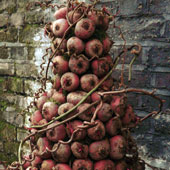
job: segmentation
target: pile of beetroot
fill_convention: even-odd
[[[27,170],[145,170],[144,163],[138,157],[137,147],[130,133],[129,129],[136,124],[138,118],[134,113],[132,106],[127,104],[126,95],[100,95],[104,92],[114,90],[118,88],[117,84],[111,76],[107,76],[114,64],[113,60],[109,53],[113,43],[106,32],[109,26],[109,23],[113,18],[106,9],[99,10],[95,8],[95,4],[91,5],[85,3],[73,2],[69,1],[66,7],[62,7],[54,13],[55,21],[48,23],[45,27],[45,34],[51,39],[52,43],[51,49],[53,56],[49,59],[53,75],[53,87],[48,91],[43,92],[37,99],[35,103],[36,110],[32,115],[30,120],[32,125],[30,139],[31,154],[22,157],[22,161],[25,160],[22,165],[22,169]]]

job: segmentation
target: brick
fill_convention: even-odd
[[[14,69],[14,64],[12,63],[0,63],[0,75],[14,75],[15,70]]]
[[[0,14],[0,27],[3,27],[7,25],[9,20],[8,21],[9,15],[5,13],[4,14]]]
[[[24,91],[24,86],[23,79],[15,77],[9,77],[8,80],[7,89],[12,92],[21,93],[25,92]]]
[[[31,43],[35,43],[34,41],[34,37],[36,33],[40,31],[39,25],[34,25],[36,24],[32,25],[27,25],[29,24],[23,26],[25,27],[22,29],[20,29],[19,37],[19,41],[23,43],[29,44]]]
[[[35,48],[33,47],[28,47],[27,49],[28,53],[27,58],[29,60],[34,60],[32,59],[36,56],[34,56],[35,52]]]
[[[121,17],[117,19],[116,25],[119,25],[121,28],[123,33],[126,40],[130,41],[145,40],[143,41],[149,40],[149,41],[153,40],[156,41],[156,40],[164,42],[169,42],[169,38],[168,40],[164,35],[161,30],[164,25],[166,21],[163,17],[159,16],[161,17],[156,17],[150,18],[146,17],[138,18],[135,17],[131,18],[121,18]],[[112,29],[113,27],[114,26],[110,25],[110,29],[108,31],[109,35],[113,38],[113,40],[117,41],[121,40],[119,36],[118,37],[119,33],[117,29]]]
[[[170,47],[168,46],[163,47],[159,47],[155,46],[156,47],[152,47],[148,52],[149,64],[155,66],[169,66],[170,62]]]
[[[7,59],[9,57],[8,48],[6,47],[0,47],[0,59]]]
[[[149,7],[150,6],[149,12],[153,14],[164,14],[162,13],[166,14],[170,14],[170,1],[168,0],[163,0],[165,1],[159,0],[151,0],[150,3]]]
[[[23,25],[24,23],[24,14],[22,13],[17,12],[19,13],[13,13],[11,16],[10,21],[13,26],[18,27]]]
[[[17,4],[16,0],[8,0],[8,4],[7,2],[2,0],[1,2],[0,0],[0,13],[4,11],[8,12],[9,14],[14,13],[17,9]]]
[[[17,60],[26,60],[27,58],[27,48],[25,47],[11,47],[11,58]]]
[[[153,79],[154,83],[152,85],[154,86],[152,87],[159,88],[163,88],[169,90],[170,90],[170,74],[168,73],[153,73],[152,78],[153,76],[154,81]]]
[[[35,65],[33,64],[26,63],[20,64],[22,63],[18,64],[17,62],[16,67],[16,75],[20,77],[32,77],[36,78],[38,75],[37,69]]]

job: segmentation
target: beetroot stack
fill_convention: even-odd
[[[127,127],[136,122],[137,118],[134,113],[132,106],[127,104],[125,97],[120,95],[113,95],[101,96],[99,92],[109,91],[115,89],[113,78],[109,77],[80,104],[84,97],[88,95],[90,91],[98,85],[113,67],[113,62],[109,52],[113,43],[105,31],[109,28],[109,23],[112,18],[106,10],[95,9],[94,6],[83,3],[74,2],[67,7],[63,7],[56,11],[54,16],[56,20],[46,25],[45,30],[46,35],[51,38],[52,42],[51,50],[55,55],[51,58],[53,77],[53,89],[43,93],[36,101],[36,110],[31,117],[31,122],[33,126],[49,124],[48,128],[55,126],[44,133],[31,137],[32,153],[32,162],[26,161],[23,167],[27,170],[72,170],[125,170],[129,169],[134,170],[144,170],[143,165],[138,161],[137,149],[135,143],[131,137]],[[60,122],[70,118],[78,113],[82,113],[73,119],[57,126]],[[52,121],[57,117],[67,113],[70,109],[74,109],[69,114],[56,121]],[[34,128],[30,131],[34,132],[38,129]]]

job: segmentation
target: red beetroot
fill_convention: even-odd
[[[91,58],[95,56],[100,57],[102,55],[103,51],[103,46],[101,42],[97,39],[93,39],[89,41],[88,41],[85,46],[85,51],[86,55],[90,57]]]
[[[82,159],[85,158],[83,159],[87,158],[88,154],[88,145],[85,145],[79,142],[73,142],[71,146],[71,149],[74,156],[79,159]]]
[[[27,168],[25,169],[27,170],[38,170],[38,168],[30,166]]]
[[[82,55],[78,55],[80,56],[71,56],[70,60],[69,61],[69,67],[72,72],[77,74],[80,75],[86,72],[89,68],[89,61],[84,58],[86,56]]]
[[[61,18],[63,19],[59,19],[53,22],[52,25],[52,30],[55,36],[62,38],[66,30],[68,29],[69,25],[67,21],[68,20]]]
[[[87,110],[83,113],[78,116],[81,120],[88,121],[90,121],[92,117],[95,110],[94,106],[93,108],[92,106],[91,108]],[[84,103],[80,105],[77,109],[78,114],[80,112],[81,112],[87,108],[90,104],[88,103]]]
[[[61,115],[65,113],[74,107],[75,106],[71,103],[65,103],[61,105],[60,105],[58,110],[58,114]],[[75,113],[75,111],[73,111],[68,114],[70,115],[65,116],[66,119],[74,115]]]
[[[40,120],[38,125],[44,125],[48,123],[49,122],[45,119],[42,119],[41,122]]]
[[[98,11],[89,11],[87,17],[91,20],[93,21],[96,26],[99,26],[100,22],[99,20],[99,16],[97,12]]]
[[[110,77],[104,81],[101,86],[101,90],[102,89],[105,91],[110,91],[112,89],[114,82],[112,77]]]
[[[92,103],[93,102],[101,100],[101,96],[96,92],[93,92],[91,96]]]
[[[82,124],[82,121],[76,120],[74,120],[70,122],[67,124],[66,130],[69,137],[71,137],[71,135],[72,135],[74,131],[78,129],[78,126],[82,126],[83,122]],[[84,139],[86,136],[86,130],[83,130],[76,132],[73,139],[74,141],[78,141]]]
[[[38,150],[34,150],[33,152],[35,156],[33,161],[31,163],[32,167],[37,167],[40,163],[41,165],[42,161],[41,157],[36,154],[38,154]]]
[[[57,104],[61,104],[66,102],[66,97],[63,93],[56,91],[55,91],[52,96],[51,98],[55,101],[53,102],[56,102]]]
[[[54,75],[58,74],[62,74],[66,72],[67,72],[69,67],[68,66],[68,61],[63,58],[65,57],[61,56],[56,56],[55,58],[54,56],[52,63],[53,63],[52,68],[53,74],[56,74]]]
[[[53,89],[58,90],[59,90],[60,86],[61,86],[60,79],[61,79],[59,75],[55,75],[57,76],[54,76],[53,83]]]
[[[28,155],[24,155],[24,158],[26,161],[23,166],[24,169],[28,168],[31,164],[32,163],[26,160],[30,160],[30,156]]]
[[[82,15],[82,10],[81,7],[78,11],[74,12],[75,11],[70,11],[68,14],[69,21],[72,23],[76,22]]]
[[[106,131],[110,136],[114,136],[118,134],[120,131],[122,124],[121,126],[121,122],[119,118],[116,118],[116,120],[113,116],[113,118],[109,120],[106,124]]]
[[[56,49],[56,47],[57,49],[59,45],[60,45],[59,49],[62,50],[66,51],[67,47],[67,40],[65,39],[62,41],[62,40],[62,38],[56,38],[53,43],[51,47],[52,49],[53,54],[54,53]],[[61,45],[59,44],[61,43]],[[60,42],[63,41],[61,42],[63,43]]]
[[[117,114],[121,116],[123,116],[125,113],[124,108],[125,110],[125,103],[123,98],[119,96],[113,96],[113,100],[111,102],[111,107],[115,114]]]
[[[103,103],[102,107],[101,108],[98,112],[97,115],[98,119],[102,121],[102,122],[106,122],[107,121],[113,116],[113,112],[110,105],[107,103]]]
[[[51,169],[55,166],[55,162],[54,161],[49,159],[50,160],[45,160],[42,162],[40,170],[53,170]]]
[[[42,112],[43,116],[47,121],[51,121],[53,117],[57,116],[58,110],[58,105],[53,102],[46,102],[43,106]]]
[[[91,20],[87,18],[84,18],[82,19],[78,22],[77,23],[75,27],[75,34],[78,38],[83,39],[87,39],[91,37],[95,30],[95,26],[93,22],[92,20],[91,22]]]
[[[56,90],[52,88],[47,92],[47,97],[50,98],[51,98],[54,93],[55,91],[56,93]]]
[[[118,135],[113,137],[110,139],[110,158],[114,160],[119,160],[123,158],[125,154],[126,148],[126,142],[123,136]]]
[[[67,7],[62,7],[64,8],[61,8],[54,13],[54,18],[57,19],[66,18]]]
[[[97,76],[93,74],[86,74],[82,76],[80,80],[82,90],[86,91],[87,92],[88,92],[94,88],[99,82],[99,80]]]
[[[101,58],[103,59],[98,59],[93,61],[91,64],[91,66],[93,74],[94,74],[99,77],[103,77],[104,76],[108,73],[109,69],[109,64],[106,58]]]
[[[91,160],[87,159],[86,160],[82,159],[78,159],[74,161],[72,166],[72,170],[93,170],[93,162]]]
[[[67,95],[67,102],[72,103],[74,105],[75,105],[81,101],[84,96],[86,96],[87,93],[83,91],[74,91],[76,92],[72,92]],[[89,103],[91,101],[89,96],[85,101],[85,102]]]
[[[61,163],[65,163],[68,162],[71,155],[71,149],[69,144],[59,144],[59,148],[58,146],[57,142],[55,145],[54,143],[53,150],[58,147],[58,149],[54,152],[52,154],[53,159],[57,162]]]
[[[134,122],[135,120],[135,115],[133,109],[131,105],[128,105],[125,111],[125,115],[123,116],[122,121],[123,125],[129,125],[129,124]]]
[[[103,48],[103,52],[106,54],[109,52],[113,44],[113,41],[110,40],[108,36],[107,36],[102,40]]]
[[[60,163],[56,164],[56,166],[54,168],[54,170],[72,170],[70,166],[66,164]]]
[[[77,37],[70,37],[72,38],[68,39],[67,44],[67,49],[69,52],[79,54],[83,52],[84,50],[85,45],[84,44],[82,40]]]
[[[62,124],[63,125],[56,126],[56,127],[51,129],[47,131],[46,132],[46,136],[50,141],[55,142],[59,141],[60,140],[64,140],[64,139],[66,136],[66,130],[64,125]],[[49,128],[59,123],[59,121],[55,121],[55,122],[49,125],[48,124],[48,128]]]
[[[108,139],[104,139],[106,140],[97,141],[90,144],[89,149],[89,153],[90,157],[94,160],[98,160],[96,161],[101,160],[107,158],[108,154],[109,156],[110,150],[110,145]]]
[[[116,169],[114,170],[127,170],[128,166],[127,168],[127,163],[123,160],[119,161],[116,165]]]
[[[103,160],[99,161],[94,164],[94,170],[115,170],[115,166],[114,162],[108,159],[107,160]]]
[[[99,16],[99,23],[98,28],[102,29],[106,31],[108,29],[110,20],[108,16],[102,14],[100,15]]]
[[[88,129],[87,132],[89,137],[93,140],[98,141],[103,139],[105,135],[105,127],[103,123],[99,120],[94,121],[98,124],[97,125],[93,127]]]
[[[51,152],[50,154],[47,150],[46,152],[46,148],[50,149],[51,151],[52,147],[52,146],[50,142],[47,137],[40,137],[37,142],[38,154],[42,159],[47,159],[51,157]]]
[[[79,85],[79,78],[76,74],[71,72],[68,72],[64,74],[61,78],[61,85],[64,90],[69,91],[73,91],[77,89]]]
[[[106,57],[109,64],[110,68],[110,70],[113,66],[113,61],[112,57],[108,54],[109,55],[104,56],[105,59]]]
[[[34,112],[31,116],[31,121],[32,125],[38,125],[39,121],[41,121],[43,118],[41,112],[38,110]]]
[[[45,102],[46,102],[48,98],[47,95],[44,95],[40,96],[36,102],[36,107],[37,105],[38,110],[42,111],[43,106]]]

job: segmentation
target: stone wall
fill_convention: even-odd
[[[34,1],[14,0],[1,0],[0,3],[0,94],[0,160],[8,161],[12,161],[16,159],[17,149],[19,141],[25,136],[25,132],[21,128],[25,121],[21,115],[17,115],[26,107],[31,100],[34,93],[40,86],[38,82],[40,75],[40,65],[42,61],[42,57],[45,53],[45,48],[50,46],[49,40],[43,34],[43,28],[46,22],[53,20],[52,13],[56,10],[52,9],[42,9],[38,6],[33,8],[29,11],[26,10],[27,3]],[[164,112],[169,112],[170,104],[170,48],[169,44],[170,40],[170,0],[159,0],[101,0],[100,5],[104,5],[113,8],[112,13],[116,12],[116,7],[119,6],[120,12],[116,19],[117,25],[121,26],[124,35],[128,46],[136,42],[142,44],[142,52],[133,65],[132,81],[128,83],[127,78],[128,74],[127,70],[130,59],[130,55],[126,57],[125,83],[130,87],[140,88],[149,90],[157,89],[156,94],[167,101],[164,105]],[[143,158],[155,166],[166,169],[170,168],[170,151],[168,147],[170,144],[168,142],[170,138],[170,125],[169,127],[170,118],[168,113],[154,119],[146,121],[144,126],[139,126],[135,131],[134,135],[138,141],[140,154]],[[138,115],[143,116],[150,111],[158,108],[158,103],[149,97],[133,94],[129,95],[129,102],[133,104]],[[112,50],[112,55],[115,56],[120,50],[123,42],[118,35],[117,30],[112,30],[112,24],[108,32],[115,43]],[[118,77],[120,74],[120,65],[112,77]]]

